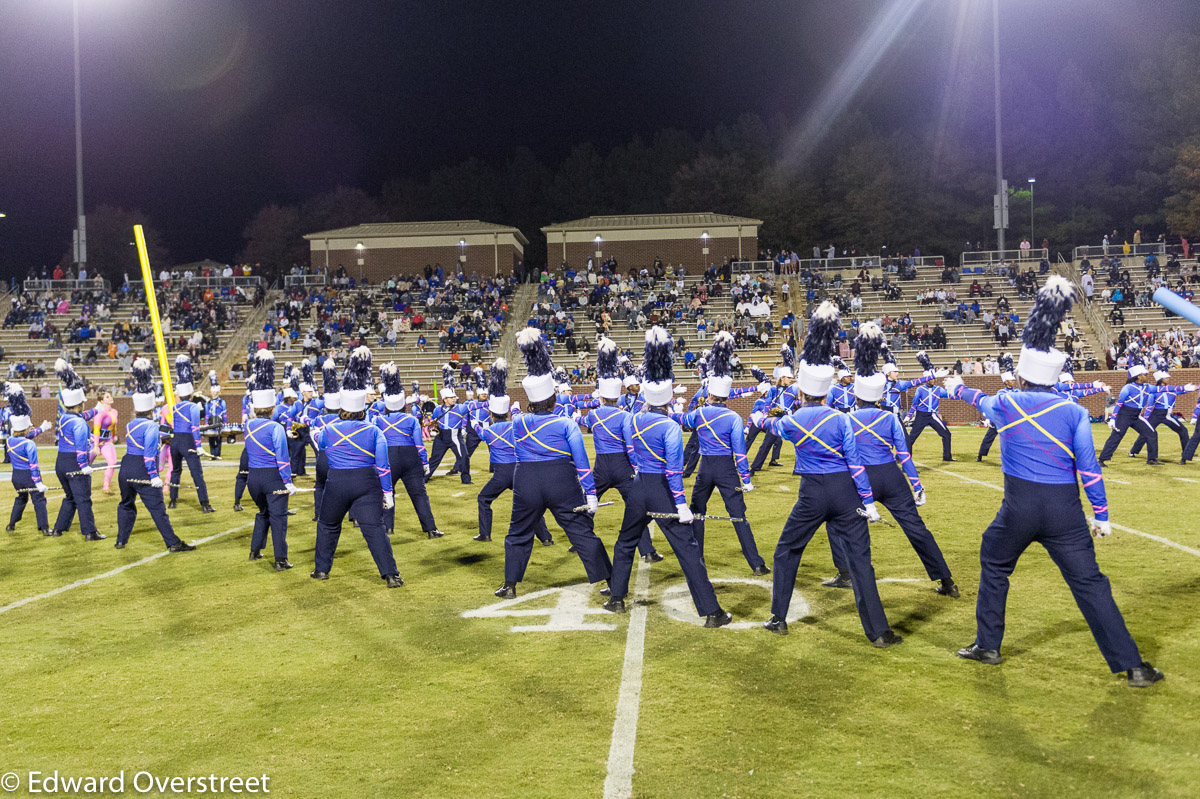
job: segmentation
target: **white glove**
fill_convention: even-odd
[[[874,502],[869,503],[865,503],[864,506],[868,522],[878,522],[882,520]]]
[[[160,489],[162,488],[164,484],[162,478],[157,476],[150,481],[150,484],[153,488]]]
[[[520,411],[520,406],[518,402],[512,402],[510,406],[510,411],[515,413]]]
[[[769,382],[764,381],[757,386],[757,389],[760,394],[765,394],[769,392],[772,387]]]
[[[1107,537],[1112,534],[1112,528],[1110,522],[1106,521],[1100,521],[1093,519],[1091,525],[1091,532],[1094,537],[1102,538]]]
[[[679,394],[683,394],[686,390],[686,386],[682,385],[677,385],[674,389],[674,393]]]
[[[941,369],[936,369],[934,374],[936,378],[942,378],[947,377],[950,373],[948,369],[944,368],[939,368]]]
[[[80,474],[87,476],[91,475],[93,471],[92,467],[90,465],[84,467],[80,470]]]
[[[1107,422],[1108,428],[1115,430],[1115,417],[1110,416]]]
[[[383,509],[390,509],[394,507],[394,496],[393,492],[384,492],[383,497]]]
[[[691,523],[694,519],[694,515],[688,505],[684,504],[679,504],[675,506],[679,518],[679,522],[684,523]]]
[[[285,484],[285,488],[289,496],[296,494],[298,490],[292,482],[290,482]]]
[[[36,490],[41,493],[48,491],[48,487],[43,482],[39,481],[35,485]]]
[[[1196,384],[1185,384],[1184,389],[1185,389],[1185,393],[1189,393],[1194,391],[1198,388]]]
[[[425,463],[424,465],[423,463],[423,473],[425,477],[429,476],[430,470],[429,464]]]
[[[946,378],[943,385],[947,393],[954,397],[959,389],[964,385],[962,378],[956,375],[951,377]]]
[[[40,429],[42,433],[49,431],[53,426],[52,422],[48,420],[44,420],[40,425]]]
[[[750,421],[754,426],[761,427],[763,421],[766,417],[766,412],[758,411],[751,414],[749,418]]]
[[[598,500],[597,496],[593,494],[586,495],[586,503],[587,513],[594,515],[598,509]]]
[[[592,392],[590,396],[594,399],[602,399],[602,398],[598,390]]]
[[[915,496],[915,505],[918,507],[922,506],[927,502],[926,493],[923,488],[916,491]]]
[[[743,493],[748,493],[754,490],[755,486],[750,482],[746,482],[742,484],[742,489]]]

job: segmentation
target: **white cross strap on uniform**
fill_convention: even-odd
[[[745,522],[745,519],[740,517],[733,517],[714,515],[694,515],[693,520],[714,520],[727,521],[735,523]],[[646,515],[653,519],[679,519],[679,513],[668,513],[648,512]]]
[[[589,511],[588,505],[583,505],[571,509],[576,513],[584,513]],[[597,508],[613,505],[615,504],[615,501],[608,501],[606,502],[602,502],[597,505]]]

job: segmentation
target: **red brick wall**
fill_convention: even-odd
[[[445,271],[452,273],[461,252],[457,246],[440,247],[388,248],[366,248],[362,256],[364,263],[358,266],[359,252],[353,249],[330,249],[328,262],[331,274],[342,264],[349,275],[357,278],[366,277],[373,282],[384,280],[393,275],[407,274],[414,275],[422,273],[427,264],[433,266],[440,263]],[[481,277],[495,274],[497,249],[490,245],[471,245],[466,248],[467,261],[462,267],[467,276],[476,270]],[[498,248],[500,275],[510,274],[522,253],[514,245],[501,243]],[[316,249],[311,252],[311,266],[321,269],[326,263],[324,249]]]
[[[605,241],[599,246],[604,258],[615,257],[623,269],[649,267],[657,256],[666,264],[683,263],[691,274],[700,274],[707,263],[720,265],[727,256],[731,261],[738,256],[738,237],[709,238],[709,253],[706,257],[702,251],[701,239],[624,241]],[[588,257],[593,257],[596,250],[595,242],[567,242],[566,249],[568,263],[577,267],[586,265]],[[562,259],[563,247],[561,239],[550,232],[547,243],[547,262],[556,267]],[[754,260],[757,256],[758,250],[757,237],[743,235],[741,239],[743,258]]]

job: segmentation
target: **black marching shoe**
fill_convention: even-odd
[[[50,528],[39,528],[38,532],[45,536],[50,536],[54,535]]]
[[[386,577],[385,579],[387,588],[394,588],[403,587],[405,584],[399,574],[395,574]]]
[[[665,560],[665,556],[655,550],[647,555],[643,556],[643,560],[648,563],[656,563]]]
[[[568,553],[575,553],[577,549],[573,545],[568,548]]]
[[[980,648],[975,642],[969,646],[961,649],[956,653],[959,658],[975,661],[989,665],[998,665],[1004,662],[999,650],[989,650]]]
[[[248,560],[253,561],[264,558],[260,549],[251,549],[250,554]]]
[[[241,504],[236,502],[231,509],[235,512],[241,512],[244,510]]]
[[[945,578],[940,581],[940,585],[935,588],[935,592],[940,595],[948,596],[952,598],[958,598],[960,595],[959,589],[955,582],[950,578]]]
[[[177,505],[177,499],[173,498],[169,500],[168,509],[175,509]]]
[[[785,619],[773,615],[769,620],[763,623],[763,628],[769,632],[775,633],[781,635],[788,635],[788,625]]]
[[[208,514],[217,512],[210,503],[204,503],[201,507],[202,513]]]
[[[976,460],[978,462],[982,462],[983,455],[977,455]]]
[[[286,515],[290,516],[294,516],[297,515],[297,511],[293,509],[288,509],[286,513]],[[208,512],[210,511],[205,511]]]
[[[618,614],[622,614],[626,613],[626,608],[624,598],[611,598],[603,604],[602,608],[607,611]]]
[[[1147,687],[1166,678],[1163,672],[1152,666],[1149,662],[1143,661],[1140,666],[1134,668],[1127,671],[1127,682],[1130,687]]]
[[[1186,458],[1181,457],[1180,462],[1181,465],[1187,465],[1188,461]]]
[[[781,466],[780,462],[776,460],[773,460],[769,461],[768,466]]]
[[[943,462],[957,462],[958,459],[953,457],[948,457],[950,458],[942,458]]]
[[[14,532],[16,528],[15,529],[15,525],[10,523],[5,528],[6,532]]]
[[[883,649],[902,642],[902,636],[889,629],[883,634],[872,641],[872,645],[876,648]]]
[[[1109,464],[1108,460],[1099,460],[1098,463],[1101,467],[1102,468],[1107,468]]]
[[[323,572],[315,570],[309,574],[311,578],[317,580],[328,580],[329,576],[328,572]]]
[[[178,543],[169,547],[168,546],[168,551],[173,553],[194,551],[197,547],[186,543],[186,542],[181,541]]]
[[[1163,465],[1162,461],[1158,459],[1151,460],[1147,460],[1145,465],[1150,465],[1154,466]]]
[[[385,530],[386,534],[390,537],[394,535],[394,529],[392,528],[386,528]]]
[[[276,559],[274,565],[275,571],[279,572],[291,569],[293,566],[287,559]]]
[[[848,572],[839,572],[835,576],[821,582],[822,586],[826,587],[835,588],[848,589],[852,588],[852,581]]]
[[[718,628],[732,623],[732,614],[723,610],[718,610],[718,612],[705,617],[704,628]]]
[[[114,548],[120,550],[125,548],[126,544],[122,542],[119,541],[114,544]]]
[[[771,574],[771,569],[764,564],[754,568],[751,573],[756,576],[763,576]]]
[[[432,530],[426,531],[427,539],[433,539],[437,538],[444,537],[445,533],[442,531],[436,529]]]
[[[491,535],[489,534],[480,533],[473,537],[472,536],[472,540],[483,542],[491,542]]]
[[[106,539],[106,535],[95,532],[90,533],[82,534],[84,541],[97,541]]]
[[[554,546],[556,542],[552,537],[542,541],[541,542],[544,547]]]
[[[599,592],[601,596],[606,596],[606,597],[611,595],[611,587],[606,583],[605,587],[601,588]]]
[[[501,599],[512,599],[516,597],[515,583],[505,582],[501,587],[494,592],[495,596]]]
[[[60,537],[63,535],[63,531],[55,529],[43,528],[42,531],[43,536],[50,537]]]

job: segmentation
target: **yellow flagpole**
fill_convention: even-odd
[[[162,377],[165,400],[169,410],[175,403],[167,353],[158,311],[153,282],[153,277],[148,258],[148,254],[142,226],[139,224],[134,226],[134,233],[149,310],[158,358],[160,373]]]

